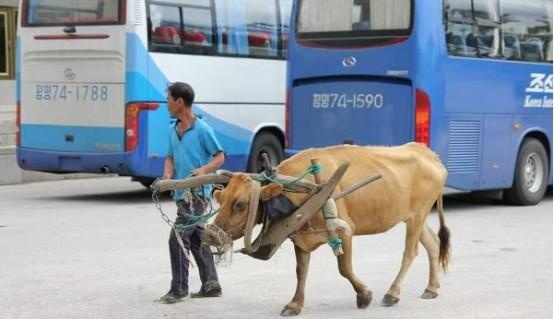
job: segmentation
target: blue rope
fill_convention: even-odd
[[[197,216],[195,215],[189,214],[185,214],[186,220],[186,224],[176,224],[175,226],[176,230],[180,232],[184,232],[185,230],[196,226],[202,223],[206,222],[211,218],[216,215],[221,211],[217,210],[216,210],[209,213]]]
[[[312,174],[318,174],[322,172],[323,171],[323,167],[320,163],[316,165],[310,165],[302,175],[292,180],[285,180],[276,178],[274,175],[270,176],[265,172],[262,175],[257,181],[262,182],[266,182],[275,183],[283,185],[289,185],[294,184],[305,178],[307,175]]]
[[[333,251],[334,251],[341,248],[343,243],[343,241],[339,238],[335,238],[337,239],[329,239],[328,242],[329,245]]]

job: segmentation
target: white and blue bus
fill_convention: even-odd
[[[171,120],[166,107],[166,89],[169,82],[178,81],[188,82],[196,91],[195,112],[213,126],[227,156],[225,167],[232,170],[260,170],[261,154],[266,153],[275,164],[282,159],[284,142],[285,67],[286,45],[292,0],[22,0],[17,45],[17,89],[19,134],[17,148],[18,163],[23,169],[52,172],[100,172],[131,176],[145,184],[161,174],[167,147],[167,128]]]
[[[326,0],[299,0],[294,2],[289,38],[287,98],[287,153],[292,154],[301,149],[346,143],[365,145],[398,145],[414,140],[428,145],[439,154],[449,173],[447,186],[461,190],[479,190],[504,189],[504,197],[508,202],[518,204],[534,204],[542,199],[547,185],[552,183],[551,161],[552,157],[552,0]]]

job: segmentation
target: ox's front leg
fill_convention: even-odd
[[[370,304],[372,299],[372,293],[359,278],[357,278],[353,271],[352,262],[352,236],[343,234],[342,238],[343,242],[343,248],[344,254],[338,257],[337,256],[339,270],[340,274],[344,277],[349,280],[353,287],[357,295],[356,298],[357,306],[359,309],[363,309],[367,308]]]
[[[296,268],[297,280],[297,285],[295,294],[291,301],[285,306],[281,312],[281,316],[295,316],[299,314],[304,304],[304,300],[305,296],[304,292],[307,278],[310,259],[311,254],[303,250],[299,247],[294,245],[297,264]]]

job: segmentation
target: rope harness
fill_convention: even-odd
[[[305,171],[302,175],[292,180],[285,180],[279,179],[275,177],[275,172],[273,172],[269,176],[266,171],[256,180],[263,184],[271,183],[275,183],[280,184],[284,186],[295,184],[303,179],[307,176],[311,174],[318,174],[323,171],[323,167],[320,163],[316,165],[310,165]]]
[[[200,215],[188,214],[184,214],[185,220],[185,224],[176,224],[163,210],[160,200],[160,191],[157,183],[160,179],[157,179],[151,186],[152,198],[154,205],[160,213],[161,217],[170,227],[175,233],[180,247],[184,253],[190,256],[190,251],[185,247],[180,235],[186,230],[208,222],[212,218],[220,212],[220,209],[214,209],[210,200],[206,201],[209,208],[206,213]],[[226,258],[227,252],[232,251],[232,240],[229,235],[214,225],[208,224],[206,227],[207,232],[204,233],[202,242],[205,250],[209,247],[217,247],[212,252],[216,257],[217,264],[226,264],[230,257]],[[278,179],[275,172],[265,172],[258,177],[256,181],[263,185],[271,183],[276,183],[284,186],[286,191],[293,192],[292,190],[286,188],[286,186],[295,184],[311,174],[321,174],[324,167],[320,164],[315,164],[308,167],[303,174],[291,180]],[[192,197],[197,195],[193,189],[189,189],[184,193],[185,201],[191,205],[191,212],[193,212]],[[328,244],[333,250],[342,246],[343,242],[340,238],[328,239]],[[218,189],[223,189],[223,185],[212,185]]]

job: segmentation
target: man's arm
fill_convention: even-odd
[[[164,171],[163,178],[164,180],[171,179],[173,178],[175,169],[173,157],[171,156],[166,156],[166,158],[164,164]]]
[[[225,156],[223,152],[218,152],[212,159],[209,163],[195,170],[194,173],[196,175],[200,175],[209,174],[216,171],[218,168],[222,166],[225,160]]]

